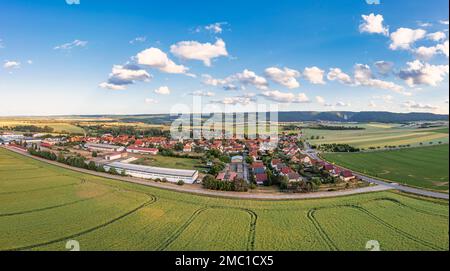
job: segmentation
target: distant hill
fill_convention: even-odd
[[[405,122],[422,121],[448,121],[448,115],[442,115],[430,113],[402,113],[380,112],[353,112],[342,111],[338,112],[279,112],[279,121],[282,122],[316,121],[326,121],[349,122],[370,122],[393,123]]]
[[[306,111],[296,112],[292,111],[290,112],[279,112],[278,119],[281,122],[322,121],[343,122],[369,122],[392,123],[400,123],[420,121],[448,121],[449,117],[448,115],[435,114],[431,113],[403,113],[381,112],[356,112],[344,111],[324,112]],[[167,114],[156,114],[154,115],[141,115],[119,116],[114,116],[112,117],[127,122],[141,122],[159,124],[169,123],[178,118]],[[203,118],[208,118],[208,116],[203,116]],[[103,116],[107,118],[112,116]]]

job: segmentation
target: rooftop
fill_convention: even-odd
[[[184,170],[167,168],[163,168],[146,166],[130,164],[118,162],[114,162],[109,164],[106,166],[122,169],[142,172],[146,173],[150,173],[177,176],[190,177],[194,176],[197,172],[197,170]]]

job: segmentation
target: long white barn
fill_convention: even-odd
[[[138,178],[151,179],[167,179],[167,181],[176,183],[181,180],[186,183],[192,184],[197,180],[198,176],[198,170],[184,170],[165,168],[154,167],[138,165],[124,163],[118,162],[114,162],[109,164],[105,165],[105,169],[108,170],[111,168],[115,168],[121,174],[124,170],[127,175]]]

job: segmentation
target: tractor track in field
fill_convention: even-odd
[[[149,200],[145,202],[137,207],[111,220],[104,223],[78,233],[67,236],[50,241],[39,243],[37,244],[20,247],[9,249],[3,251],[15,251],[30,250],[36,248],[53,244],[69,240],[95,231],[108,226],[127,217],[148,206],[158,201],[157,197],[151,194],[145,194],[149,196]]]
[[[415,242],[432,249],[435,250],[446,250],[446,249],[436,246],[433,244],[427,241],[419,239],[408,233],[394,226],[375,215],[366,209],[360,206],[356,205],[348,205],[345,207],[353,208],[367,215],[378,222],[379,223],[388,228],[394,231],[400,235]]]
[[[403,203],[398,200],[390,198],[377,198],[367,202],[382,201],[386,201],[391,202],[405,208],[410,209],[416,212],[428,215],[435,216],[448,219],[449,217],[445,215],[434,213],[428,211],[413,207],[407,205]]]
[[[172,243],[178,239],[181,235],[195,220],[195,219],[205,211],[209,209],[231,209],[240,211],[249,214],[251,219],[250,222],[250,227],[247,240],[247,251],[254,251],[255,247],[256,237],[256,227],[258,215],[253,211],[248,209],[232,207],[214,206],[208,206],[196,210],[187,220],[184,224],[180,227],[167,239],[155,250],[159,251],[163,251],[167,249]]]
[[[9,217],[19,215],[27,214],[45,211],[60,208],[69,206],[88,201],[92,200],[99,199],[108,195],[114,193],[114,191],[110,191],[101,195],[89,198],[74,201],[61,204],[47,207],[34,209],[23,211],[11,213],[0,213],[0,218],[3,217]]]
[[[325,231],[320,224],[316,219],[314,215],[317,210],[320,210],[318,209],[310,209],[307,214],[307,218],[311,221],[314,227],[315,227],[321,238],[329,248],[332,251],[339,251],[338,247],[335,244]]]

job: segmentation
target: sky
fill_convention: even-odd
[[[31,115],[143,114],[166,113],[178,111],[254,111],[259,105],[259,110],[300,111],[372,111],[448,113],[449,85],[449,31],[449,4],[447,0],[301,0],[270,1],[266,0],[189,1],[87,0],[19,0],[15,1],[0,1],[0,116]]]

